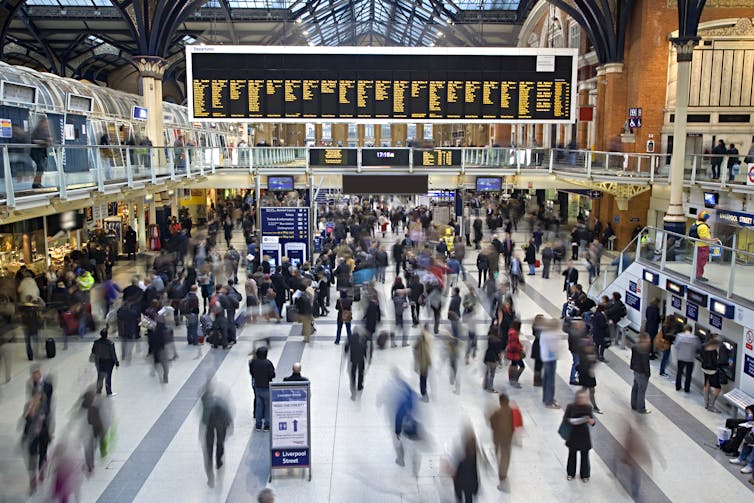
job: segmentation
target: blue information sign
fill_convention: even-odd
[[[698,319],[699,309],[698,305],[697,305],[692,302],[687,302],[686,311],[686,315],[689,319],[697,321]]]
[[[682,306],[683,299],[677,296],[673,295],[671,298],[671,305],[674,309],[679,310],[681,310]]]
[[[626,305],[638,311],[642,310],[641,309],[641,301],[640,297],[634,294],[629,291],[626,291]]]
[[[715,328],[721,330],[722,328],[723,322],[723,318],[719,315],[714,313],[710,313],[710,325]]]
[[[744,358],[744,362],[743,369],[744,373],[748,375],[749,376],[754,378],[754,358],[745,353]]]
[[[296,382],[273,382],[270,386],[270,436],[271,468],[311,467],[310,414],[310,389],[308,380]]]
[[[629,291],[635,293],[637,293],[637,283],[633,281],[629,281]]]
[[[309,208],[303,207],[265,207],[260,209],[262,236],[262,252],[272,258],[277,266],[283,257],[287,257],[291,263],[300,265],[309,259]]]

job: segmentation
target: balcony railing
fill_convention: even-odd
[[[245,170],[250,173],[261,172],[265,173],[293,171],[300,172],[337,171],[339,166],[309,167],[309,149],[302,147],[167,147],[91,146],[69,145],[47,148],[43,156],[33,145],[3,144],[0,148],[0,202],[12,207],[25,198],[41,195],[55,195],[65,199],[73,191],[109,191],[118,187],[160,182],[167,179],[189,178],[224,171]],[[393,172],[417,170],[453,174],[554,174],[566,177],[634,183],[669,183],[669,156],[661,154],[638,154],[560,149],[526,148],[462,148],[458,149],[441,149],[461,151],[461,155],[447,155],[443,159],[453,159],[454,166],[413,166],[413,151],[406,166],[388,168]],[[721,160],[721,179],[712,178],[712,165],[717,157],[708,155],[689,155],[686,160],[684,174],[685,183],[700,183],[726,187],[746,186],[748,177],[747,163],[739,162],[738,169],[729,174],[727,156]],[[38,167],[43,171],[41,180],[34,178]],[[358,159],[365,149],[360,149]]]
[[[710,290],[722,296],[750,303],[754,297],[754,267],[749,266],[754,260],[754,254],[744,250],[737,249],[737,236],[733,234],[731,246],[724,245],[716,240],[709,242],[653,227],[646,227],[629,245],[620,252],[613,265],[603,268],[603,272],[590,287],[590,296],[595,297],[605,290],[633,261],[679,278],[683,283],[700,288]],[[706,253],[699,254],[700,247],[708,247],[709,257],[702,270],[698,270],[698,266]]]

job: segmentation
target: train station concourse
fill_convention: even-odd
[[[745,0],[4,0],[0,2],[0,503],[305,502],[750,502],[754,496],[754,2]]]

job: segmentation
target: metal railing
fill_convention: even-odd
[[[65,199],[71,190],[104,190],[108,187],[158,182],[165,179],[190,178],[223,170],[245,170],[252,173],[258,170],[306,170],[312,173],[326,169],[309,166],[309,147],[240,147],[169,146],[165,147],[63,145],[45,149],[46,156],[40,156],[34,145],[4,144],[0,146],[0,202],[13,207],[17,199],[40,193],[54,193]],[[444,173],[504,173],[509,172],[537,174],[552,173],[562,176],[633,183],[669,183],[670,156],[662,154],[637,154],[561,149],[527,148],[456,148],[460,153],[460,165],[424,167],[424,171],[435,169]],[[728,156],[688,155],[685,165],[684,183],[704,183],[722,187],[747,185],[748,166],[739,158],[738,167],[729,169]],[[720,179],[713,176],[713,167],[719,162]],[[412,151],[408,170],[414,169]],[[41,179],[34,176],[39,168],[42,172]],[[331,173],[338,166],[327,166]]]
[[[595,297],[606,290],[613,281],[634,261],[665,273],[670,273],[690,285],[713,290],[727,298],[737,298],[745,300],[754,298],[754,269],[748,266],[754,259],[754,254],[748,251],[737,249],[737,237],[733,235],[731,247],[720,244],[719,240],[707,241],[653,227],[647,227],[619,253],[618,266],[607,270],[605,277],[597,279],[591,286],[589,291],[590,295]]]

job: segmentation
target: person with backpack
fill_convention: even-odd
[[[691,227],[688,234],[690,238],[697,239],[695,242],[696,254],[696,281],[709,281],[704,277],[704,270],[710,255],[710,246],[709,244],[716,241],[712,237],[710,227],[707,222],[711,215],[707,210],[702,210],[698,215],[695,223]]]
[[[351,337],[351,324],[353,317],[352,305],[353,301],[351,297],[348,296],[347,290],[340,290],[340,297],[336,302],[335,308],[337,312],[337,328],[335,344],[339,345],[343,326],[345,325],[346,329],[347,337]]]
[[[182,314],[186,319],[187,335],[187,341],[189,345],[198,345],[199,310],[199,300],[197,294],[197,285],[191,285],[189,291],[180,303],[180,310]]]

